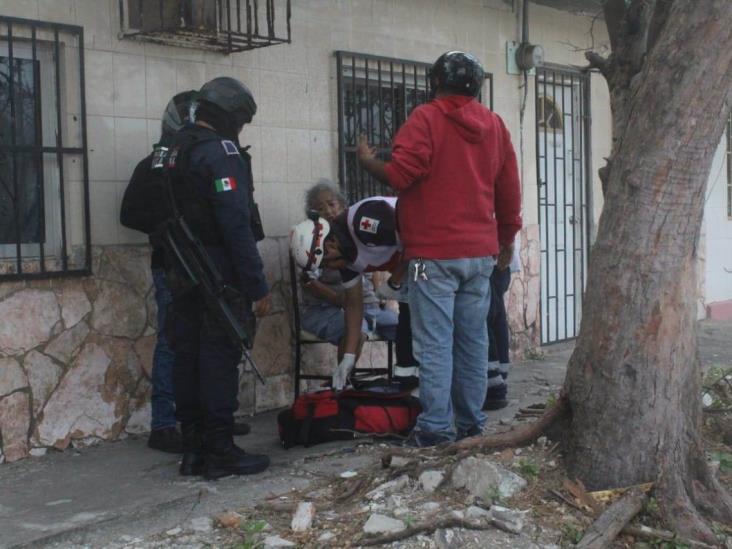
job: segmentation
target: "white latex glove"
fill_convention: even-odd
[[[394,300],[399,301],[401,298],[401,290],[396,290],[391,287],[387,282],[383,282],[376,290],[375,293],[378,298],[382,300]]]
[[[346,353],[336,368],[332,377],[332,385],[334,390],[340,391],[345,387],[350,373],[355,366],[356,358],[355,354],[350,353]]]

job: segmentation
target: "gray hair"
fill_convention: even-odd
[[[326,192],[331,193],[345,208],[347,205],[347,201],[345,196],[339,187],[332,181],[326,178],[320,178],[318,182],[307,190],[305,194],[305,212],[308,216],[308,211],[317,210],[319,198],[321,193]]]

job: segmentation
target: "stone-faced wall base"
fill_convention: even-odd
[[[93,248],[92,277],[0,283],[0,395],[0,461],[14,461],[34,454],[40,456],[45,448],[62,449],[125,437],[130,433],[143,433],[149,430],[152,357],[156,339],[156,309],[149,265],[150,255],[148,246],[111,246]],[[273,291],[274,312],[260,321],[254,356],[268,380],[265,388],[254,382],[254,375],[244,367],[240,380],[240,413],[252,413],[290,404],[292,392],[289,318],[284,305],[281,255],[284,239],[266,239],[262,246],[268,278]]]
[[[149,265],[150,255],[148,246],[110,246],[93,248],[91,277],[0,283],[0,405],[0,461],[14,461],[32,455],[42,455],[47,448],[62,449],[149,431],[152,357],[156,338],[156,309]],[[283,407],[291,404],[294,389],[291,335],[292,305],[290,295],[287,238],[269,238],[259,244],[273,298],[273,311],[259,322],[253,357],[268,382],[260,384],[248,365],[241,365],[239,387],[240,414],[249,414]],[[539,249],[537,225],[522,230],[522,272],[514,276],[507,298],[514,354],[520,356],[524,350],[538,346]],[[303,371],[331,374],[337,362],[336,347],[329,345],[305,346]],[[367,343],[359,363],[363,367],[385,367],[388,361],[386,343]]]

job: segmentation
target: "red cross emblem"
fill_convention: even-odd
[[[361,225],[362,229],[368,231],[371,227],[372,224],[371,223],[368,219],[364,219],[363,221],[362,219]]]

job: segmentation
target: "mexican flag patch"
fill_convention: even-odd
[[[223,177],[225,178],[215,179],[215,188],[216,192],[222,192],[234,190],[238,187],[234,177]]]

